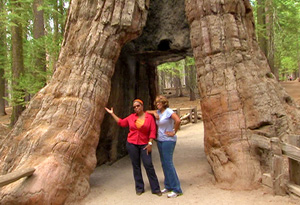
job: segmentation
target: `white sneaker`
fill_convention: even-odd
[[[173,191],[166,196],[169,198],[176,198],[178,196],[182,195],[182,193],[177,193]]]
[[[161,190],[161,193],[164,194],[170,192],[170,190],[169,190],[165,188]]]

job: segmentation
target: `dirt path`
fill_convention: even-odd
[[[134,183],[130,161],[128,155],[110,166],[104,165],[97,168],[91,176],[90,182],[91,186],[90,194],[84,200],[77,204],[84,205],[96,205],[100,204],[107,205],[139,205],[162,204],[166,205],[183,204],[200,204],[241,205],[263,205],[267,204],[276,205],[300,204],[297,200],[287,196],[283,197],[279,196],[273,196],[271,190],[265,187],[252,191],[234,191],[219,189],[214,183],[214,179],[204,153],[203,140],[203,123],[184,125],[178,133],[178,142],[176,146],[174,157],[174,161],[181,183],[184,194],[176,199],[169,199],[164,195],[160,197],[152,194],[149,185],[145,172],[143,175],[146,186],[145,193],[140,196],[135,195]],[[163,173],[161,168],[156,142],[153,147],[153,162],[162,188],[163,185]]]

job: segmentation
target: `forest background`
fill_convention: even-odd
[[[12,108],[10,126],[12,127],[34,94],[36,93],[50,81],[52,74],[55,70],[55,66],[63,38],[65,26],[65,21],[68,11],[69,1],[63,0],[0,0],[0,116],[6,115],[6,108]],[[272,71],[278,80],[283,81],[294,79],[299,79],[300,67],[300,0],[250,0],[253,8],[257,39],[262,50],[266,56]],[[190,100],[194,100],[197,96],[198,92],[196,84],[196,69],[192,57],[188,57],[177,62],[166,63],[158,66],[159,88],[160,92],[169,95],[167,88],[175,88],[175,93],[170,93],[175,96],[183,96],[183,90],[184,86],[189,92]]]

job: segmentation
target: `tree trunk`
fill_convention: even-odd
[[[300,42],[298,39],[297,44],[297,49],[298,47],[297,52],[297,61],[298,69],[297,74],[298,72],[297,78],[298,76],[298,82],[300,82],[300,50],[299,52],[300,48]]]
[[[45,71],[46,73],[46,57],[45,44],[43,38],[45,34],[44,29],[44,11],[39,9],[43,4],[43,0],[34,0],[33,5],[33,12],[34,16],[33,27],[33,36],[35,40],[34,57],[35,64],[35,68],[37,75],[36,77],[45,84],[46,84]]]
[[[11,35],[12,43],[12,86],[13,90],[12,94],[13,102],[13,108],[12,112],[10,125],[13,126],[16,122],[23,111],[25,109],[23,105],[20,105],[19,101],[21,100],[22,101],[24,97],[22,92],[25,92],[18,87],[19,83],[20,77],[24,71],[23,52],[23,48],[22,35],[23,35],[21,23],[16,19],[13,20],[13,21],[15,25],[11,27],[12,33],[12,37]],[[18,14],[18,8],[22,8],[21,7],[20,3],[14,1],[15,3],[14,9],[12,13]]]
[[[179,83],[178,78],[175,74],[174,76],[173,81],[174,82],[175,92],[175,96],[178,97],[179,95]]]
[[[0,204],[28,204],[32,203],[45,204],[60,204],[73,201],[86,195],[89,190],[89,176],[94,169],[96,164],[95,150],[97,146],[101,125],[109,95],[111,79],[121,48],[125,43],[139,35],[145,23],[147,12],[145,2],[132,0],[124,1],[73,1],[71,3],[63,42],[56,70],[49,84],[35,95],[28,107],[10,134],[2,143],[6,146],[0,147],[0,174],[5,174],[12,171],[32,167],[36,169],[33,177],[18,181],[8,186],[3,187],[0,194]]]
[[[60,19],[59,17],[60,21],[58,21],[61,29],[60,32],[60,36],[63,36],[65,28],[65,19],[61,17],[64,17],[65,16],[64,1],[62,0],[57,1],[59,2],[58,9],[57,11],[60,13],[61,18]]]
[[[57,50],[59,38],[59,32],[58,28],[59,24],[58,19],[58,6],[57,1],[52,2],[54,3],[54,8],[55,12],[53,14],[53,22],[54,26],[53,41],[55,45],[54,48],[54,50],[51,56],[52,62],[52,63],[53,69],[52,67],[53,72],[55,72],[57,59],[58,55]]]
[[[6,115],[5,108],[5,101],[3,97],[5,97],[5,87],[4,70],[6,62],[7,55],[6,50],[7,50],[6,43],[6,37],[5,33],[6,33],[5,27],[1,21],[0,24],[0,116],[2,116]],[[0,0],[0,11],[1,13],[4,12],[4,5],[3,0]]]
[[[266,0],[266,23],[267,41],[267,47],[268,53],[267,51],[268,56],[267,57],[269,65],[271,70],[276,77],[277,80],[279,80],[279,72],[277,67],[275,67],[275,61],[274,63],[275,53],[275,46],[274,42],[275,38],[274,29],[274,11],[272,3],[273,5],[273,0]]]
[[[158,83],[159,87],[158,94],[163,94],[165,86],[165,81],[164,72],[162,71],[158,71]]]
[[[196,98],[194,90],[196,86],[196,79],[195,66],[191,65],[187,65],[187,60],[185,60],[185,75],[186,87],[189,91],[190,102],[196,100]]]
[[[4,69],[0,67],[0,116],[2,116],[6,115],[5,106],[5,99],[4,101],[5,93],[5,84],[4,73]]]
[[[165,75],[166,76],[164,71],[160,71],[161,73],[161,79],[162,83],[161,81],[162,88],[160,92],[160,93],[164,93],[163,92],[166,87],[166,81],[165,77],[166,79]]]
[[[195,90],[196,88],[196,69],[194,65],[190,65],[188,71],[189,69],[189,83],[190,97],[190,101],[192,101],[196,100]]]
[[[258,42],[261,49],[264,52],[265,56],[268,56],[268,49],[267,45],[268,42],[266,36],[267,38],[266,29],[266,15],[265,8],[266,10],[265,1],[267,0],[257,0],[257,16],[258,32]]]
[[[220,1],[186,0],[186,11],[191,31],[191,41],[198,72],[198,79],[205,132],[205,151],[217,182],[233,188],[244,189],[250,189],[259,183],[264,166],[260,166],[259,157],[251,140],[252,137],[276,137],[285,142],[290,134],[299,134],[299,112],[292,100],[281,87],[271,72],[266,58],[262,53],[255,39],[254,24],[252,9],[249,1],[235,0],[228,1],[224,4]]]
[[[174,72],[175,72],[174,79],[173,77],[175,84],[174,82],[176,92],[175,95],[177,97],[181,97],[183,96],[182,87],[180,76],[180,72],[179,71],[175,69]]]
[[[177,76],[178,88],[179,86],[179,92],[178,97],[183,97],[183,92],[181,80],[179,76]]]

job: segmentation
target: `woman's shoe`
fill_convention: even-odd
[[[170,190],[169,190],[165,188],[161,190],[161,193],[164,194],[170,192]]]
[[[162,196],[162,192],[160,191],[158,192],[152,194],[154,194],[158,196]]]
[[[177,193],[173,191],[166,196],[169,198],[176,198],[178,196],[182,195],[182,193]]]
[[[136,195],[138,195],[138,196],[144,193],[144,191],[136,191]]]

